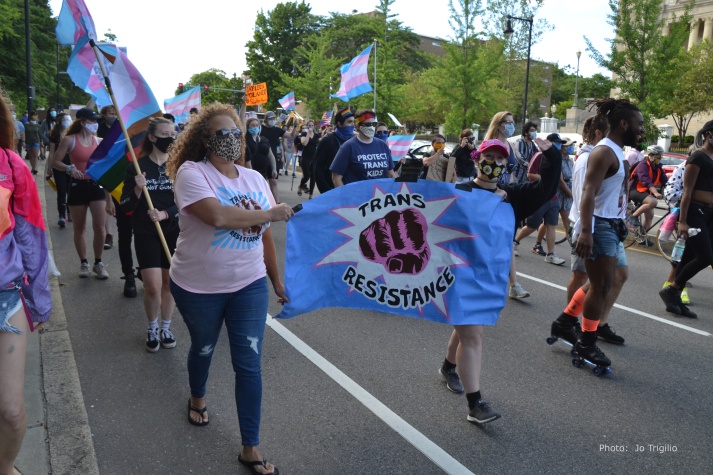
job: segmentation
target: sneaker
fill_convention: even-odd
[[[469,409],[467,420],[478,424],[482,424],[490,422],[495,420],[501,417],[500,414],[492,410],[488,404],[484,400],[479,400],[473,408]]]
[[[690,298],[688,294],[688,287],[684,287],[681,293],[681,301],[682,303],[687,305],[691,303],[690,300]]]
[[[156,330],[148,329],[146,338],[145,347],[148,352],[154,353],[158,351],[160,346],[158,335],[158,329]]]
[[[99,262],[93,266],[93,271],[96,275],[97,278],[101,280],[106,280],[109,276],[104,266],[103,262]]]
[[[697,318],[697,315],[688,308],[681,300],[681,292],[670,286],[670,285],[658,292],[665,305],[668,312],[688,318]]]
[[[86,278],[90,276],[90,270],[88,262],[82,262],[80,267],[79,276],[81,278]]]
[[[159,337],[161,346],[168,349],[176,347],[176,340],[170,329],[161,329],[159,333]]]
[[[442,380],[446,383],[447,389],[454,393],[459,394],[463,394],[464,390],[463,386],[460,380],[459,376],[454,368],[446,371],[445,372],[442,366],[439,370]]]
[[[556,265],[563,265],[566,261],[565,259],[558,256],[556,252],[551,253],[553,254],[549,254],[544,258],[545,262],[550,263]]]
[[[541,243],[538,243],[533,246],[532,251],[533,253],[538,254],[542,256],[546,256],[547,253],[546,253],[542,247]]]
[[[111,234],[107,234],[105,238],[105,242],[103,248],[105,250],[111,249],[113,246],[113,237]]]
[[[612,328],[608,324],[600,325],[597,329],[597,334],[598,338],[610,343],[620,345],[624,344],[625,340],[624,338],[616,334]]]
[[[513,242],[513,252],[514,256],[519,256],[519,243],[515,242]]]
[[[509,288],[509,294],[508,294],[510,298],[521,299],[529,297],[530,293],[523,288],[520,283],[516,283]]]
[[[651,247],[654,245],[654,242],[647,237],[643,241],[639,243],[640,246]]]
[[[135,298],[137,295],[137,291],[134,274],[128,274],[121,278],[125,280],[124,286],[123,295],[128,298]]]
[[[58,224],[59,228],[64,229],[66,225],[66,222],[64,217],[60,217],[57,224]]]

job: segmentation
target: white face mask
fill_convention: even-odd
[[[374,137],[376,128],[372,126],[368,127],[362,125],[359,129],[360,132],[368,138],[372,138]]]
[[[68,118],[69,119],[63,119],[61,125],[62,123],[62,127],[67,128],[72,124],[72,120]]]
[[[89,123],[88,124],[84,124],[84,128],[89,132],[93,134],[95,134],[98,130],[98,123],[92,123],[94,124]]]

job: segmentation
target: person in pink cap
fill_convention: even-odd
[[[521,184],[515,183],[500,183],[499,178],[507,168],[509,151],[503,142],[497,139],[484,140],[474,155],[477,175],[474,180],[466,184],[474,192],[484,191],[498,194],[513,207],[516,223],[528,216],[554,196],[559,185],[562,162],[560,153],[551,142],[537,139],[533,139],[544,156],[540,170],[540,179],[534,182]],[[439,371],[448,389],[455,393],[460,394],[465,392],[469,409],[467,420],[474,423],[483,424],[502,417],[483,400],[480,390],[480,377],[482,361],[482,353],[483,325],[455,325],[448,344],[446,357]],[[516,230],[512,229],[510,233],[503,242],[507,244]],[[460,374],[456,371],[456,365],[460,368]]]

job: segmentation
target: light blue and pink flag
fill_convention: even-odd
[[[290,92],[280,99],[278,99],[278,101],[283,109],[287,111],[291,110],[295,108],[295,99],[294,92]]]
[[[369,81],[367,71],[369,61],[369,57],[373,44],[371,44],[350,62],[341,66],[341,82],[339,90],[331,96],[346,102],[361,95],[373,91]]]
[[[406,156],[414,139],[415,139],[415,135],[395,135],[387,138],[387,143],[391,152],[392,158],[395,162]]]
[[[170,99],[164,100],[164,111],[173,115],[176,123],[186,123],[191,109],[194,108],[200,110],[201,106],[201,89],[199,85],[181,94]]]
[[[325,307],[354,308],[395,314],[456,325],[473,324],[494,325],[505,304],[512,249],[509,242],[515,230],[513,206],[502,201],[501,196],[480,189],[462,190],[449,183],[423,180],[413,183],[402,183],[389,178],[361,181],[342,186],[302,203],[302,207],[287,224],[285,268],[285,288],[289,300],[277,317],[290,318]],[[314,229],[320,229],[320,239],[314,239]]]
[[[85,37],[96,39],[95,27],[84,0],[64,0],[62,6],[58,19],[56,30],[57,41],[64,46],[78,44],[81,39]]]

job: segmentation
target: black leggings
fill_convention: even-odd
[[[59,217],[66,218],[66,204],[70,177],[67,173],[56,169],[52,169],[54,179],[57,189],[57,206]]]
[[[125,275],[133,274],[132,236],[133,236],[132,227],[132,218],[130,215],[126,215],[117,201],[112,196],[116,211],[116,217],[118,240],[118,248],[122,272]]]
[[[676,276],[675,281],[677,286],[681,288],[693,277],[699,272],[708,266],[713,264],[713,208],[693,202],[690,203],[687,215],[687,223],[690,228],[700,228],[701,232],[695,236],[688,238],[681,261],[676,267]]]
[[[307,159],[303,157],[300,166],[303,174],[303,178],[301,180],[300,184],[300,188],[306,188],[307,183],[312,177],[313,159]]]

